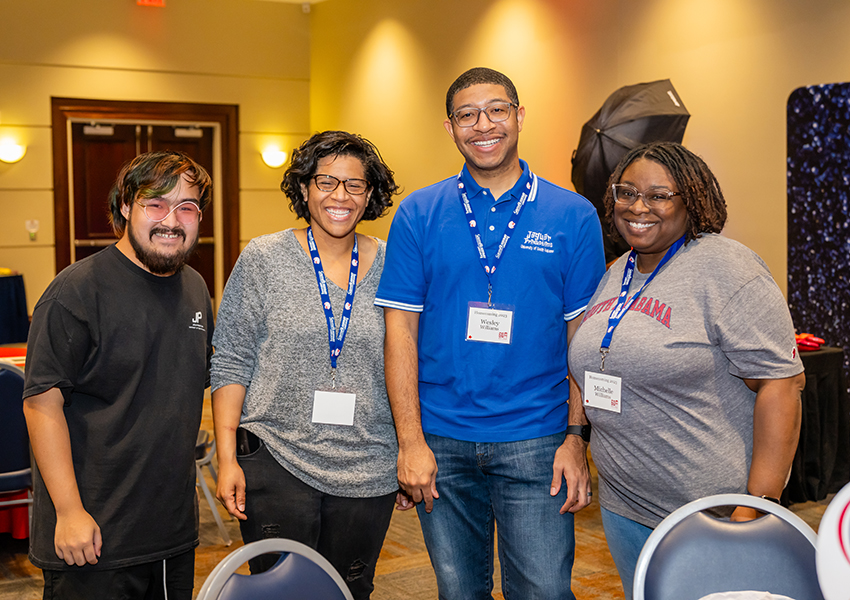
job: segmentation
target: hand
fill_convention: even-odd
[[[239,467],[238,463],[234,462],[228,465],[219,462],[219,473],[216,494],[217,498],[227,510],[229,514],[235,517],[239,520],[247,520],[247,516],[244,514],[245,506],[245,494],[246,484],[243,470]]]
[[[753,520],[760,516],[758,511],[755,509],[747,507],[739,506],[733,512],[730,518],[731,521],[736,522],[743,522]]]
[[[565,441],[556,452],[553,464],[553,477],[550,492],[550,496],[555,496],[559,493],[562,480],[566,480],[567,492],[567,499],[559,511],[561,515],[567,512],[575,513],[589,505],[592,501],[591,490],[591,480],[586,450],[586,444],[579,436],[567,435]]]
[[[396,497],[396,510],[405,511],[414,508],[415,504],[412,500],[407,494],[402,491],[398,491]]]
[[[399,450],[398,463],[398,480],[401,488],[414,503],[424,502],[427,514],[433,510],[433,500],[439,497],[436,487],[436,476],[438,469],[433,453],[424,441]]]
[[[64,516],[57,513],[57,518],[54,541],[56,555],[70,566],[82,566],[86,564],[96,564],[101,553],[102,545],[101,531],[95,520],[81,507],[68,515]]]

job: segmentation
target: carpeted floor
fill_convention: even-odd
[[[373,600],[432,600],[437,597],[435,579],[423,541],[415,511],[395,512],[377,567]],[[576,516],[576,557],[573,573],[573,591],[580,600],[606,600],[623,598],[620,582],[606,545],[598,504],[594,503]],[[0,600],[36,600],[41,598],[42,579],[40,571],[30,564],[26,557],[27,541],[13,540],[9,534],[0,534]],[[241,543],[237,522],[225,520],[225,525],[233,542],[231,547],[224,546],[207,502],[200,494],[201,520],[200,545],[196,553],[196,568],[195,589],[197,594],[207,575],[221,559]],[[791,509],[816,530],[830,497],[823,501],[794,505]],[[212,425],[207,401],[202,427],[212,432]],[[501,600],[498,566],[496,566],[494,599]],[[219,513],[226,519],[227,513],[219,507]],[[248,573],[246,565],[242,571]],[[212,489],[212,481],[207,478]]]

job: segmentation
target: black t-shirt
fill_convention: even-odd
[[[204,390],[208,385],[213,327],[211,301],[203,278],[189,266],[169,278],[152,275],[131,262],[114,245],[61,271],[35,306],[28,342],[24,398],[55,388],[63,392],[76,478],[84,507],[101,527],[103,546],[98,564],[86,568],[116,568],[158,560],[189,550],[198,544],[194,448],[200,424]],[[36,566],[47,569],[68,569],[54,551],[55,510],[39,473],[34,468],[34,500],[30,558]]]

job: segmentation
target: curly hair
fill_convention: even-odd
[[[325,131],[313,135],[292,152],[291,162],[285,173],[281,185],[281,189],[290,201],[290,207],[298,217],[310,222],[310,214],[303,188],[309,187],[311,178],[315,175],[320,160],[327,157],[350,156],[358,159],[362,164],[371,192],[362,220],[374,220],[386,214],[393,203],[392,196],[401,192],[393,177],[394,173],[383,161],[376,146],[362,136],[342,131]]]
[[[505,75],[495,70],[484,67],[477,67],[468,70],[462,74],[452,83],[447,92],[446,99],[446,107],[447,115],[450,119],[453,111],[453,101],[456,94],[461,91],[474,85],[483,84],[501,85],[504,88],[510,102],[519,107],[519,100],[516,88],[511,80]]]
[[[212,183],[208,172],[192,159],[181,152],[167,150],[143,153],[124,165],[119,173],[116,181],[109,195],[110,223],[117,237],[122,237],[126,226],[126,220],[121,211],[123,206],[131,206],[136,200],[161,197],[168,194],[177,186],[181,177],[185,174],[190,185],[198,188],[199,196],[199,208],[203,211],[211,200]]]
[[[623,157],[609,179],[604,199],[605,213],[612,233],[617,239],[622,239],[614,223],[614,201],[612,185],[620,182],[623,173],[631,164],[640,159],[651,160],[665,167],[671,175],[680,193],[688,214],[688,228],[686,232],[686,243],[699,237],[704,233],[719,233],[724,227],[727,217],[726,201],[716,178],[703,160],[680,144],[666,141],[646,144],[633,149]]]

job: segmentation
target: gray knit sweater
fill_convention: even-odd
[[[374,263],[357,286],[351,321],[342,351],[337,361],[336,390],[357,394],[353,427],[311,422],[314,390],[331,388],[328,333],[312,262],[291,229],[253,239],[241,254],[228,281],[218,313],[213,343],[216,349],[212,361],[212,391],[234,382],[247,388],[240,425],[262,438],[277,461],[296,477],[322,492],[345,497],[375,497],[398,489],[396,469],[397,442],[386,390],[383,369],[384,323],[382,309],[372,305],[384,263],[385,243],[381,240]],[[328,280],[329,295],[338,328],[346,292]]]

